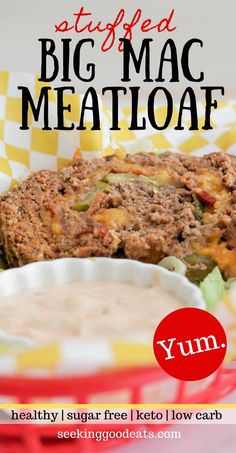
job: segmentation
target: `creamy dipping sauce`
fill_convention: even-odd
[[[94,337],[107,338],[115,337],[120,339],[143,336],[152,337],[156,327],[162,318],[175,309],[183,307],[183,303],[171,294],[157,286],[148,287],[120,282],[98,281],[78,281],[59,285],[47,286],[15,293],[0,300],[0,329],[9,335],[26,337],[40,343],[57,340],[63,340],[70,337],[77,337],[89,339]]]

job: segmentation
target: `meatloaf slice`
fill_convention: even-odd
[[[157,264],[165,256],[174,255],[183,259],[194,253],[208,257],[219,265],[226,277],[236,275],[236,239],[235,235],[236,219],[236,167],[235,158],[222,154],[212,154],[200,158],[165,152],[159,156],[153,153],[143,153],[123,158],[94,159],[89,161],[77,160],[70,166],[58,172],[42,171],[31,174],[20,186],[0,196],[0,245],[6,266],[20,266],[30,262],[64,257],[121,256]],[[189,259],[189,266],[198,265]]]
[[[47,260],[59,257],[102,255],[103,256],[111,255],[116,248],[115,239],[110,231],[104,232],[104,226],[83,217],[78,220],[78,213],[73,207],[80,195],[93,187],[93,179],[80,181],[84,170],[84,164],[80,163],[61,172],[41,171],[33,174],[18,187],[2,196],[0,202],[0,234],[3,251],[3,256],[7,266],[19,266],[34,261]],[[94,170],[94,161],[84,176],[90,175],[90,169]],[[100,171],[99,162],[96,170]]]

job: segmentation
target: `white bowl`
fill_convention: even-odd
[[[101,258],[64,258],[56,260],[32,263],[19,268],[10,269],[0,273],[0,299],[22,290],[35,288],[46,285],[57,284],[58,285],[69,282],[85,280],[101,280],[127,282],[142,286],[146,286],[157,285],[181,299],[184,306],[200,308],[205,309],[205,303],[203,299],[199,288],[194,285],[185,277],[173,272],[171,272],[160,266],[156,265],[142,263],[138,261],[123,259]]]
[[[67,282],[86,280],[103,280],[123,282],[127,282],[142,286],[158,286],[173,294],[183,302],[183,307],[193,307],[205,309],[205,304],[199,289],[184,277],[156,265],[146,264],[136,261],[122,259],[94,258],[79,259],[75,258],[68,258],[51,261],[33,263],[19,268],[3,271],[0,275],[0,303],[2,298],[22,290],[35,288],[46,285],[56,284],[60,285]],[[55,371],[62,370],[63,374],[65,369],[69,371],[76,369],[84,372],[92,369],[99,369],[105,366],[113,366],[115,361],[110,340],[85,340],[72,338],[59,343],[57,347],[60,352],[60,362]],[[8,344],[13,342],[21,350],[26,347],[39,346],[28,339],[21,336],[10,336],[1,330],[0,339]],[[8,351],[7,356],[7,363],[12,352]],[[0,356],[0,367],[2,359],[5,364],[5,358]],[[143,343],[143,339],[136,339],[139,343]],[[11,358],[9,363],[13,364]]]
[[[13,293],[27,289],[31,289],[42,286],[54,284],[60,285],[67,282],[86,280],[102,280],[123,282],[127,282],[142,286],[146,286],[157,285],[169,292],[173,294],[183,302],[183,306],[195,307],[205,309],[205,304],[199,289],[184,277],[178,274],[169,271],[157,265],[146,264],[136,261],[124,259],[96,258],[88,258],[84,259],[76,258],[65,258],[56,260],[34,263],[18,268],[7,270],[0,274],[0,299]]]

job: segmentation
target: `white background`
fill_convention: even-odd
[[[153,78],[157,77],[155,69],[158,67],[160,52],[164,42],[170,37],[174,39],[180,52],[185,42],[192,38],[201,38],[205,44],[203,49],[196,47],[193,53],[192,68],[197,75],[201,69],[205,74],[204,85],[225,85],[227,98],[236,94],[235,33],[236,0],[234,0],[120,0],[8,0],[0,0],[0,70],[9,70],[29,72],[40,72],[40,45],[37,38],[48,38],[53,37],[57,42],[57,55],[60,55],[60,38],[72,37],[75,44],[80,38],[95,37],[96,41],[96,48],[92,51],[85,52],[88,59],[97,63],[96,79],[94,83],[97,89],[107,85],[121,84],[121,56],[116,49],[103,54],[99,50],[101,38],[100,34],[90,35],[79,35],[75,33],[63,34],[55,33],[55,25],[66,19],[73,22],[73,13],[77,13],[81,6],[85,7],[88,12],[92,11],[95,22],[100,19],[104,23],[112,21],[121,7],[125,8],[126,12],[125,20],[130,21],[135,11],[139,6],[143,11],[143,19],[152,18],[154,23],[158,23],[161,19],[170,13],[171,9],[175,7],[175,14],[173,24],[178,27],[174,33],[165,33],[159,34],[153,30],[148,37],[154,38],[152,57]],[[184,87],[189,84],[182,76],[179,84],[172,84],[171,91],[176,92],[182,92]],[[137,49],[140,39],[148,36],[134,30],[134,42]],[[134,76],[131,81],[142,86],[142,77]],[[81,92],[87,88],[77,81],[73,80]],[[152,90],[150,84],[146,84],[145,89]]]

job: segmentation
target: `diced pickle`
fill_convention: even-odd
[[[111,184],[112,183],[117,183],[129,181],[139,180],[143,180],[150,183],[158,185],[170,184],[173,183],[171,180],[170,176],[167,174],[161,174],[152,176],[136,175],[132,173],[109,173],[104,176],[103,181],[104,181]]]
[[[95,186],[95,188],[97,192],[99,191],[103,191],[107,189],[108,188],[108,184],[102,181],[98,181]]]
[[[114,183],[118,183],[126,181],[132,181],[138,178],[138,176],[131,173],[109,173],[104,176],[103,181],[110,184]]]
[[[186,274],[187,278],[194,283],[198,284],[213,270],[216,265],[216,263],[210,258],[206,256],[201,255],[197,253],[192,254],[184,257],[184,261],[190,265],[188,269]],[[191,266],[196,266],[196,268],[192,267],[192,269]],[[197,265],[199,265],[198,269]]]
[[[203,208],[202,204],[195,195],[194,198],[194,203],[193,201],[194,210],[194,215],[195,219],[200,221],[202,219],[203,213]]]
[[[87,194],[84,199],[74,206],[74,209],[80,212],[82,211],[86,211],[89,208],[95,197],[98,192],[103,192],[108,186],[108,184],[104,182],[97,182],[95,186],[92,191]]]

